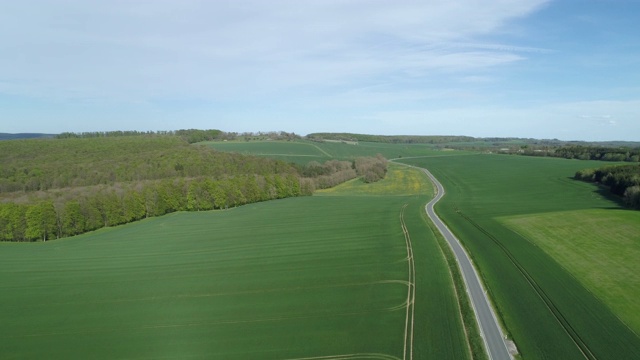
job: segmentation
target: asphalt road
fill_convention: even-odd
[[[489,300],[482,286],[478,275],[468,255],[458,240],[436,214],[433,208],[436,203],[444,196],[445,192],[443,187],[437,179],[426,169],[422,169],[436,186],[437,192],[435,198],[428,203],[425,208],[428,215],[449,244],[453,251],[456,257],[464,279],[476,316],[485,345],[490,359],[495,360],[513,360],[508,351],[502,332],[498,324],[496,317],[489,304]]]

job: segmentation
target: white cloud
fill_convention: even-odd
[[[476,39],[499,29],[509,21],[528,14],[545,4],[547,0],[509,1],[386,1],[344,0],[286,1],[77,1],[59,2],[6,2],[0,5],[0,68],[1,91],[5,93],[57,99],[136,102],[165,97],[190,97],[224,101],[241,97],[264,96],[306,88],[315,89],[338,86],[355,89],[366,83],[381,83],[431,75],[435,72],[446,74],[472,71],[520,61],[523,53],[542,50],[503,44],[488,43]]]

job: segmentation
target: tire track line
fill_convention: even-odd
[[[405,240],[407,250],[408,268],[408,285],[407,302],[404,339],[403,360],[413,360],[413,353],[415,306],[415,266],[412,245],[410,235],[404,220],[404,214],[408,204],[404,204],[400,213],[400,221]],[[407,356],[407,352],[409,352],[408,357]]]

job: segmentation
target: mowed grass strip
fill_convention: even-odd
[[[0,244],[0,316],[2,320],[0,358],[173,358],[280,359],[365,353],[376,353],[398,358],[402,356],[407,284],[406,248],[398,217],[404,199],[400,197],[307,197],[249,205],[228,211],[175,214],[58,241],[28,244]]]
[[[640,296],[640,212],[609,209],[591,209],[577,211],[536,214],[501,218],[502,222],[539,246],[570,272],[616,313],[618,317],[630,326],[635,332],[640,334],[640,304],[637,300]]]

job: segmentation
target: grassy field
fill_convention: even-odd
[[[426,225],[423,207],[433,190],[420,171],[391,163],[386,180],[371,185],[356,179],[313,196],[253,204],[227,211],[180,213],[46,243],[0,243],[0,358],[88,358],[359,359],[467,359],[471,357],[451,276],[441,248]],[[638,213],[619,210],[619,202],[591,184],[571,180],[576,170],[598,166],[602,163],[438,150],[430,145],[360,143],[356,145],[337,143],[255,141],[205,143],[217,149],[278,158],[298,163],[381,155],[430,169],[448,191],[437,210],[464,243],[484,279],[500,318],[525,359],[640,359],[640,339],[637,334],[638,256]]]
[[[374,156],[379,153],[389,159],[401,157],[428,156],[446,156],[464,154],[469,154],[469,152],[439,150],[431,144],[393,144],[361,142],[355,145],[331,142],[316,142],[304,140],[296,141],[248,141],[206,142],[200,144],[222,151],[227,151],[268,157],[300,164],[304,164],[313,161],[323,162],[331,159],[350,160],[360,156]]]
[[[637,300],[640,296],[640,212],[624,210],[598,209],[589,209],[564,212],[557,212],[505,217],[498,219],[506,225],[533,242],[556,260],[606,304],[613,312],[636,332],[640,335],[640,304]]]
[[[371,186],[369,191],[377,196],[363,196],[367,191],[361,186],[357,197],[338,192],[330,195],[296,198],[247,205],[232,210],[173,214],[71,238],[42,243],[0,243],[0,359],[42,358],[109,358],[146,359],[150,358],[281,359],[405,359],[466,359],[470,357],[449,272],[436,242],[426,226],[421,208],[430,196],[422,194],[384,196],[379,187]],[[404,185],[425,180],[418,174],[393,168],[391,176],[402,175]],[[424,184],[410,186],[422,191]]]
[[[608,197],[593,185],[575,181],[570,178],[576,170],[600,165],[592,162],[499,155],[477,155],[449,157],[428,157],[402,161],[430,169],[446,188],[447,194],[436,209],[467,247],[488,286],[488,290],[507,329],[520,351],[523,359],[627,359],[640,357],[640,339],[595,295],[593,289],[579,281],[574,269],[562,264],[534,241],[504,225],[498,218],[517,215],[534,216],[546,213],[592,209],[612,212],[619,208],[618,202]],[[582,224],[568,222],[567,226],[575,228]]]

